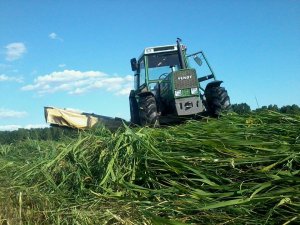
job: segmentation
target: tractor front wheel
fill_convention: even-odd
[[[139,100],[139,111],[140,125],[143,126],[148,126],[146,125],[155,126],[159,126],[159,116],[157,110],[157,106],[155,98],[153,95],[147,95],[145,96],[141,96]]]
[[[205,90],[206,104],[207,110],[210,115],[216,117],[220,116],[223,113],[221,112],[227,111],[230,107],[230,99],[226,90],[224,87],[217,86],[213,86]]]

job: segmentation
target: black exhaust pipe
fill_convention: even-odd
[[[179,38],[177,38],[177,46],[179,58],[180,67],[181,69],[185,69],[186,67],[185,62],[183,56],[182,47],[180,43],[182,40]]]

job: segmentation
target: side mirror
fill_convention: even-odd
[[[202,61],[198,55],[194,55],[193,58],[196,63],[200,66],[202,65]]]
[[[138,67],[137,61],[136,58],[133,58],[130,60],[131,64],[132,71],[137,71]]]

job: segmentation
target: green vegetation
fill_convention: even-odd
[[[101,128],[92,131],[79,133],[77,137],[69,137],[59,140],[36,140],[28,139],[10,144],[1,144],[0,151],[0,224],[147,224],[162,224],[171,225],[194,224],[295,224],[300,222],[300,118],[299,114],[284,114],[265,110],[261,112],[242,115],[233,114],[217,119],[205,118],[201,121],[192,121],[176,126],[157,129],[145,128],[124,128],[114,133]]]

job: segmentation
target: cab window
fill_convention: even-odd
[[[139,86],[143,86],[141,85],[145,84],[146,80],[145,82],[146,78],[145,63],[144,58],[141,58],[139,61],[139,69],[140,79]]]
[[[173,71],[172,70],[172,66],[175,71],[179,70],[180,66],[179,59],[177,52],[172,52],[174,53],[165,53],[149,55],[148,58],[148,68],[149,80],[156,80],[160,79],[162,74],[168,74]]]

